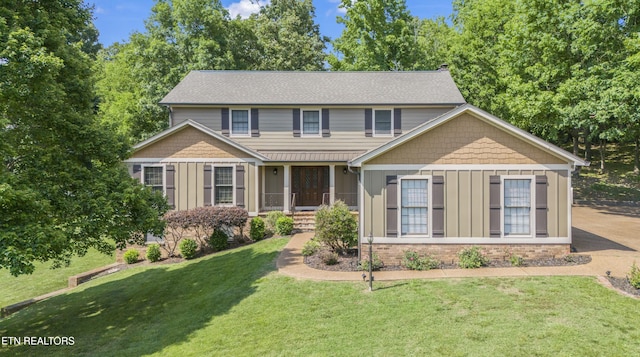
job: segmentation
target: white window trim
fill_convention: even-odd
[[[394,127],[394,109],[390,107],[379,107],[377,108],[372,108],[372,133],[373,137],[393,137],[395,128]],[[381,111],[383,110],[389,110],[390,112],[390,133],[388,134],[377,134],[375,125],[376,121],[376,111]]]
[[[251,112],[251,108],[244,108],[241,107],[237,108],[230,108],[229,119],[229,127],[230,137],[251,137],[252,129],[251,122],[252,124]],[[247,115],[248,121],[248,128],[247,133],[234,133],[233,128],[233,111],[247,111],[248,117]]]
[[[322,110],[319,108],[300,108],[300,129],[301,137],[322,137]],[[304,128],[304,112],[307,111],[317,111],[318,113],[319,125],[319,129],[317,134],[312,134],[306,133],[305,135]]]
[[[403,176],[398,176],[397,199],[397,229],[399,238],[428,238],[433,236],[432,231],[433,220],[432,217],[432,203],[433,199],[432,190],[432,175],[407,175]],[[427,234],[402,234],[402,180],[427,180],[427,193],[428,197],[427,206]]]
[[[212,206],[223,207],[231,207],[236,206],[236,171],[235,166],[227,165],[212,165],[211,184],[212,189],[211,196],[212,194],[211,201]],[[215,176],[215,172],[216,168],[232,168],[232,204],[216,204],[216,198],[215,191],[216,193]]]
[[[536,226],[535,217],[536,206],[535,195],[536,197],[535,188],[536,175],[500,175],[500,205],[501,209],[500,216],[500,220],[501,238],[535,238],[535,230]],[[505,180],[516,180],[519,179],[526,179],[530,180],[530,221],[529,234],[512,234],[506,235],[505,232],[504,220],[505,208],[504,200]]]
[[[141,165],[141,175],[140,180],[142,184],[143,185],[147,187],[153,187],[145,184],[145,169],[149,167],[161,167],[162,169],[162,181],[163,185],[162,190],[163,193],[166,197],[166,165],[160,165],[157,164],[153,165]]]

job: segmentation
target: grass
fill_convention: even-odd
[[[582,200],[621,201],[640,201],[640,175],[633,172],[633,145],[608,144],[607,147],[607,154],[605,166],[605,170],[601,173],[599,165],[599,153],[596,146],[593,149],[593,159],[591,166],[581,168],[579,177],[575,178],[573,182],[575,189],[575,198]]]
[[[68,277],[103,266],[114,263],[115,259],[113,255],[109,256],[100,253],[92,249],[84,257],[74,257],[68,267],[63,267],[56,269],[51,269],[51,263],[35,263],[36,268],[33,274],[27,275],[21,275],[17,277],[12,276],[7,269],[0,269],[0,286],[3,287],[0,296],[0,307],[4,307],[16,303],[38,296],[64,288],[68,286]]]
[[[0,346],[0,352],[14,355],[83,356],[164,355],[168,356],[233,355],[289,356],[364,355],[386,356],[393,355],[498,355],[521,356],[552,355],[640,355],[640,328],[637,317],[640,301],[622,296],[599,285],[594,278],[580,277],[498,278],[376,282],[374,293],[367,292],[367,284],[362,282],[318,282],[299,280],[275,274],[275,258],[288,239],[267,239],[246,247],[170,266],[136,267],[89,283],[70,293],[36,304],[0,322],[0,336],[74,336],[76,345],[65,347]]]

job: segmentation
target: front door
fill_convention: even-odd
[[[292,169],[292,192],[296,194],[296,206],[318,206],[322,204],[323,194],[329,192],[329,167],[324,166],[314,167],[294,167]]]

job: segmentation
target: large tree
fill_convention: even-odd
[[[113,240],[120,246],[141,236],[140,232],[153,231],[158,233],[162,226],[159,216],[166,208],[165,200],[130,178],[122,163],[127,154],[128,148],[121,137],[113,134],[112,129],[99,124],[95,118],[92,73],[92,63],[97,45],[97,33],[92,24],[92,11],[79,0],[38,2],[25,0],[6,0],[0,7],[0,209],[0,268],[8,268],[13,275],[33,272],[33,262],[53,260],[55,266],[67,261],[75,254],[82,255],[91,247],[108,254],[113,252]]]

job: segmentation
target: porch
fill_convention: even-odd
[[[261,212],[277,210],[287,213],[294,211],[312,211],[323,205],[329,205],[339,200],[343,201],[352,210],[357,211],[359,206],[358,193],[358,179],[357,174],[349,171],[347,165],[325,164],[325,165],[313,163],[312,165],[301,165],[289,164],[262,166],[260,176],[261,189],[259,196],[259,206]]]

